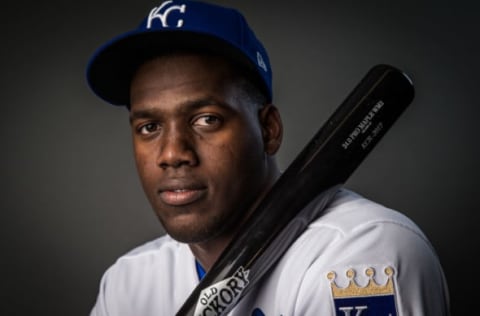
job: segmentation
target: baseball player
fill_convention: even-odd
[[[272,103],[272,71],[267,52],[238,10],[206,3],[186,0],[165,1],[152,8],[138,28],[114,38],[96,51],[88,65],[87,80],[93,92],[108,103],[128,107],[136,165],[145,194],[167,234],[138,247],[118,258],[104,274],[91,316],[173,316],[228,244],[257,203],[281,175],[275,156],[281,144],[283,131],[279,110]],[[319,218],[314,220],[261,282],[240,300],[228,314],[237,316],[322,315],[355,316],[376,315],[449,315],[449,305],[447,285],[435,250],[420,229],[407,217],[346,189],[341,189]],[[195,315],[221,315],[237,298],[248,283],[248,271],[239,270],[235,275],[203,292],[196,306]],[[318,198],[309,203],[308,208],[320,207]]]

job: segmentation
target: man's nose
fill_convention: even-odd
[[[157,161],[158,166],[164,169],[169,167],[176,168],[183,166],[195,166],[198,162],[198,158],[195,149],[195,143],[193,138],[194,136],[187,132],[175,127],[169,127],[163,131]]]

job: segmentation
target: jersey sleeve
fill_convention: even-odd
[[[298,294],[294,315],[304,315],[402,315],[449,315],[449,308],[447,284],[438,258],[431,244],[415,224],[398,212],[384,209],[380,206],[373,204],[364,205],[356,203],[356,207],[369,208],[365,217],[347,211],[339,216],[350,216],[342,221],[342,225],[326,225],[310,232],[308,236],[303,237],[306,244],[322,238],[326,229],[335,231],[338,237],[325,248],[304,274]]]

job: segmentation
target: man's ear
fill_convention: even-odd
[[[277,108],[272,104],[265,104],[259,112],[259,117],[262,130],[265,152],[270,155],[274,155],[280,147],[282,141],[283,135],[283,126],[280,114]]]

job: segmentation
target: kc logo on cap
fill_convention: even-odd
[[[166,1],[159,6],[152,9],[149,14],[146,29],[150,29],[152,25],[152,20],[156,19],[160,19],[161,23],[164,28],[168,28],[169,26],[167,19],[168,19],[168,16],[172,11],[177,10],[181,13],[185,13],[186,9],[186,4],[180,5],[172,5],[174,1]],[[178,19],[177,22],[176,27],[179,28],[183,26],[183,19]],[[163,13],[161,13],[162,11],[163,9]]]

